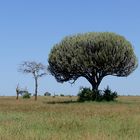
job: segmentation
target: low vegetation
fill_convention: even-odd
[[[90,101],[114,101],[117,97],[117,92],[112,92],[110,88],[109,87],[108,85],[107,87],[104,91],[98,90],[92,90],[89,88],[81,88],[80,92],[78,94],[78,98],[79,96],[78,100],[79,102]]]
[[[139,129],[140,131],[140,97],[136,96],[126,96],[118,97],[116,102],[83,102],[85,103],[76,102],[77,97],[64,97],[56,96],[55,98],[46,96],[39,96],[37,101],[35,102],[33,97],[29,100],[25,100],[20,97],[19,96],[19,100],[15,100],[15,97],[0,97],[0,139],[3,140],[139,140],[140,136]]]
[[[31,94],[27,92],[26,92],[22,95],[23,99],[27,99],[31,98]]]

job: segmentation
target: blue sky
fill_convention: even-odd
[[[27,87],[29,91],[33,93],[34,89],[34,80],[31,75],[25,75],[18,72],[18,68],[21,63],[26,60],[31,61],[33,60],[47,65],[48,55],[50,51],[54,44],[58,42],[67,35],[92,31],[100,32],[101,31],[108,31],[115,32],[124,36],[133,44],[136,54],[139,60],[140,52],[140,20],[139,16],[140,12],[140,7],[139,9],[140,1],[138,0],[71,0],[27,0],[1,0],[0,3],[0,71],[0,95],[15,95],[15,89],[18,82],[21,88]],[[124,95],[130,94],[139,95],[140,93],[140,85],[139,87],[140,79],[140,67],[136,71],[126,78],[121,78],[109,76],[104,78],[100,86],[100,89],[104,89],[108,84],[112,90],[116,90],[119,94]],[[78,79],[74,85],[67,83],[61,84],[56,82],[52,76],[49,75],[39,80],[39,93],[43,95],[44,92],[47,91],[58,94],[62,93],[65,94],[71,94],[76,95],[78,91],[80,86],[85,86],[90,87],[90,84],[86,80],[82,78]]]

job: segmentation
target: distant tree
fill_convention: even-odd
[[[18,100],[19,99],[19,95],[22,95],[26,92],[28,92],[27,89],[28,88],[22,89],[18,86],[20,85],[18,84],[16,88],[16,96],[17,94],[16,99]]]
[[[55,77],[58,82],[63,82],[71,80],[74,82],[80,77],[83,77],[87,79],[92,86],[92,90],[98,90],[98,88],[102,80],[105,76],[110,75],[121,77],[125,77],[132,73],[137,67],[138,65],[137,59],[134,53],[131,43],[124,38],[124,37],[114,33],[106,32],[89,32],[91,33],[80,34],[72,36],[65,37],[61,42],[55,45],[54,46],[49,56],[48,63],[49,61],[49,66],[48,68],[51,74]]]
[[[51,96],[51,93],[47,92],[46,93],[45,91],[44,96]]]
[[[34,93],[35,97],[35,100],[37,100],[38,86],[38,78],[42,78],[41,77],[46,75],[47,73],[46,72],[46,68],[42,63],[38,63],[33,61],[29,62],[31,61],[27,61],[23,62],[20,66],[19,71],[26,74],[32,74],[35,81],[35,95]]]

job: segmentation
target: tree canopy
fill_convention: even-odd
[[[98,87],[100,83],[105,76],[110,75],[122,77],[127,76],[130,74],[137,68],[138,64],[137,59],[134,53],[133,47],[132,47],[131,43],[122,36],[115,33],[109,32],[88,32],[90,33],[79,34],[65,37],[61,42],[55,45],[54,46],[50,53],[48,61],[49,63],[49,68],[48,68],[51,74],[55,77],[58,82],[63,82],[71,80],[76,80],[80,77],[83,77],[87,79],[91,84],[93,89],[98,89]]]

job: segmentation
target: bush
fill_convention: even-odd
[[[29,99],[31,96],[31,94],[27,92],[26,91],[23,95],[23,99]]]
[[[108,85],[107,87],[104,91],[103,99],[106,101],[112,101],[116,98],[118,97],[117,94],[117,92],[112,92],[110,88],[109,87]]]
[[[93,92],[93,96],[92,101],[102,101],[103,99],[103,95],[101,90],[93,90],[95,91],[91,91]]]
[[[104,91],[99,90],[95,90],[93,91],[89,88],[81,88],[78,94],[78,97],[79,95],[78,101],[82,102],[87,101],[114,101],[115,98],[117,98],[117,92],[112,92],[109,88],[108,86]]]
[[[51,96],[51,93],[47,92],[43,94],[45,95],[43,96]]]
[[[79,101],[81,102],[88,101],[92,100],[93,96],[92,98],[93,95],[92,90],[89,88],[81,88],[78,94],[79,97],[78,100]]]

